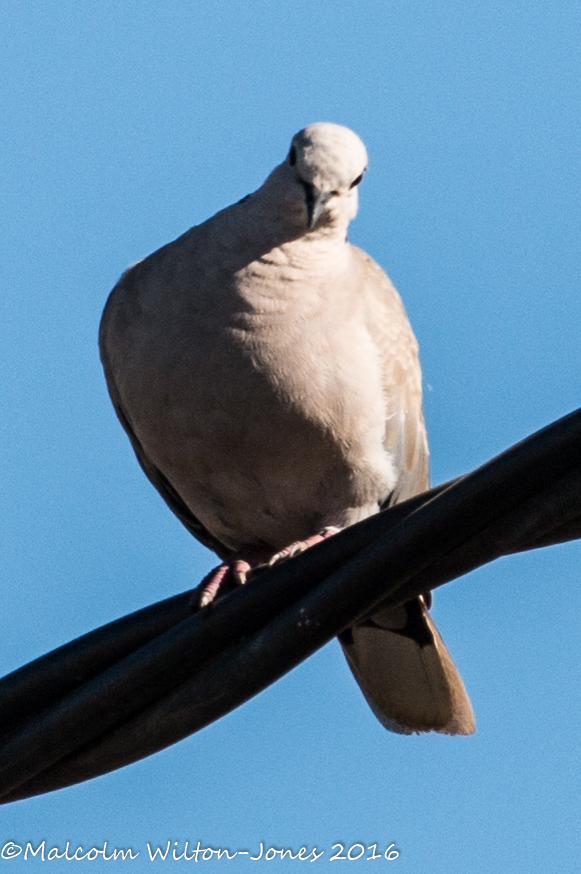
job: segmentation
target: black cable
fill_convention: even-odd
[[[0,746],[0,803],[5,803],[93,777],[152,753],[209,724],[267,686],[346,627],[382,603],[399,603],[444,583],[496,557],[581,536],[581,410],[546,427],[466,476],[438,487],[349,528],[294,559],[265,572],[209,608],[190,616],[188,592],[111,623],[29,664],[0,681],[0,705],[3,736]]]

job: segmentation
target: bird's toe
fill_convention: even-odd
[[[334,526],[327,526],[321,530],[318,534],[313,535],[303,540],[293,542],[273,556],[269,562],[269,566],[273,566],[294,556],[301,553],[310,547],[318,543],[339,532],[341,529]]]

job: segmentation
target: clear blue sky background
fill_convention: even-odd
[[[292,3],[181,0],[3,1],[1,5],[1,265],[0,331],[2,435],[0,494],[2,599],[0,665],[2,674],[96,626],[193,585],[215,561],[172,516],[140,471],[108,400],[96,348],[97,325],[107,294],[125,267],[255,188],[285,155],[292,134],[306,123],[323,119],[350,125],[366,141],[371,160],[351,238],[382,263],[400,289],[421,345],[434,483],[467,471],[534,430],[577,407],[580,399],[581,8],[579,4],[488,0],[296,0]],[[581,805],[579,571],[581,548],[577,543],[500,561],[438,591],[433,612],[470,692],[479,725],[474,738],[400,737],[384,731],[366,706],[334,642],[244,707],[169,750],[113,774],[57,793],[0,808],[0,841],[128,847],[141,851],[137,861],[115,864],[131,871],[149,871],[146,843],[175,841],[255,851],[259,844],[326,849],[313,870],[328,870],[332,844],[397,845],[398,860],[342,862],[339,869],[447,873],[579,871]],[[252,871],[255,863],[239,858],[204,863],[207,870]],[[0,861],[0,871],[29,871],[41,862]],[[296,870],[301,863],[262,863],[269,870]],[[65,861],[51,863],[54,871],[73,871]],[[112,870],[99,860],[89,870]]]

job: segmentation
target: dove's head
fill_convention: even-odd
[[[294,135],[286,161],[275,171],[278,183],[284,185],[286,198],[294,202],[301,221],[305,222],[309,230],[318,225],[346,225],[357,214],[357,188],[367,167],[368,160],[365,146],[356,134],[344,126],[322,122],[309,125]]]

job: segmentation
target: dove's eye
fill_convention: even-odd
[[[288,158],[289,163],[290,167],[295,166],[297,157],[296,149],[294,145],[293,145],[290,150]]]
[[[357,186],[361,182],[363,177],[363,173],[362,173],[350,184],[350,189],[352,189]]]

